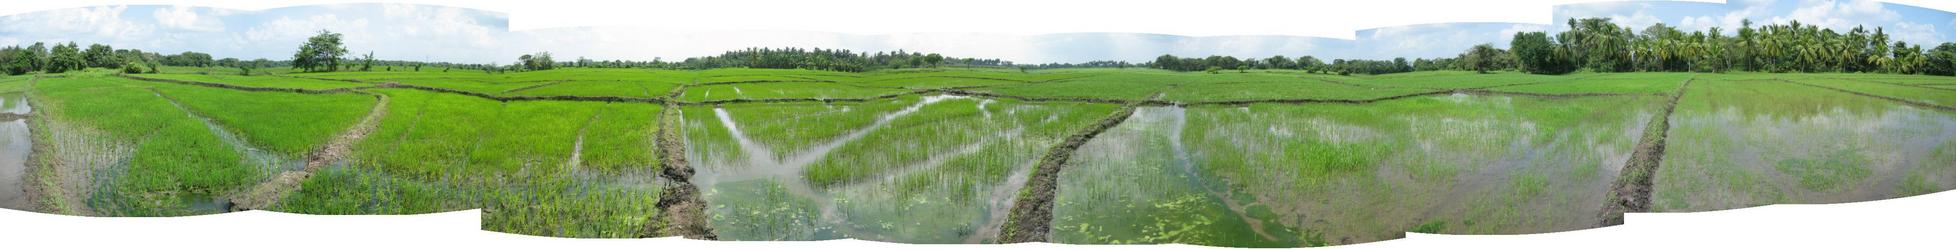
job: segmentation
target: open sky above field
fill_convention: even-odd
[[[512,19],[528,18],[499,12],[457,7],[395,4],[344,4],[312,5],[254,10],[172,6],[100,6],[19,13],[0,18],[0,44],[66,41],[107,44],[170,53],[187,50],[206,52],[221,57],[284,59],[306,37],[324,28],[346,34],[349,49],[358,53],[371,51],[383,59],[442,61],[476,63],[510,61],[511,55],[548,50],[565,59],[577,58],[647,60],[657,57],[670,60],[750,47],[824,47],[863,51],[906,50],[936,52],[959,57],[999,58],[1021,63],[1080,62],[1092,60],[1146,61],[1164,53],[1185,56],[1228,55],[1248,57],[1309,54],[1323,58],[1379,59],[1451,56],[1477,43],[1493,43],[1503,48],[1515,31],[1559,31],[1567,28],[1561,20],[1580,17],[1610,17],[1620,24],[1640,29],[1661,22],[1692,31],[1717,26],[1732,32],[1743,18],[1762,24],[1798,20],[1841,31],[1859,25],[1881,26],[1897,40],[1926,45],[1956,40],[1956,14],[1940,10],[1871,1],[1783,0],[1735,0],[1724,3],[1653,1],[1558,4],[1543,14],[1551,19],[1518,23],[1492,22],[1455,22],[1362,29],[1346,37],[1319,34],[1257,31],[1235,35],[1190,31],[1129,30],[1110,25],[1106,33],[1047,33],[971,32],[955,26],[929,32],[864,32],[856,27],[814,28],[795,26],[741,26],[739,22],[678,22],[694,15],[673,15],[592,27],[511,28]],[[1273,24],[1244,24],[1216,21],[1218,30],[1245,30],[1233,26],[1338,26],[1343,24],[1280,22]],[[714,11],[732,20],[745,14]],[[1249,15],[1267,13],[1239,5]],[[711,29],[717,25],[731,25],[729,29]],[[671,28],[683,24],[695,29]],[[869,24],[835,26],[879,26]],[[1039,9],[1034,5],[1017,8]],[[1271,20],[1264,17],[1245,20]]]

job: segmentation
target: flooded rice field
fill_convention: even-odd
[[[1163,243],[1271,247],[1357,243],[1399,238],[1407,231],[1456,234],[1507,234],[1564,231],[1594,227],[1606,192],[1659,103],[1656,98],[1578,98],[1559,100],[1496,96],[1455,95],[1401,100],[1365,105],[1254,105],[1246,107],[1145,107],[1126,122],[1082,148],[1061,176],[1053,229],[1054,241],[1066,243]]]
[[[1432,94],[1347,102],[1254,102],[1244,105],[1176,105],[1158,102],[1100,103],[979,96],[916,94],[845,101],[691,103],[511,101],[406,89],[375,89],[350,99],[380,98],[380,105],[312,109],[344,121],[318,133],[292,134],[214,107],[227,103],[185,97],[234,95],[104,84],[52,90],[37,111],[22,94],[0,94],[0,197],[0,207],[66,214],[121,216],[175,216],[227,212],[238,194],[284,175],[306,178],[262,209],[307,214],[412,214],[483,208],[483,229],[529,235],[617,238],[659,236],[679,209],[661,198],[696,197],[707,205],[696,209],[716,239],[741,241],[855,239],[908,243],[993,243],[1015,241],[1022,218],[1051,216],[1038,231],[1044,241],[1074,244],[1186,244],[1237,247],[1285,247],[1353,244],[1403,238],[1407,232],[1450,234],[1528,234],[1587,229],[1609,224],[1621,185],[1654,175],[1644,188],[1650,212],[1712,211],[1773,204],[1853,202],[1911,196],[1956,188],[1956,115],[1944,109],[1785,81],[1708,79],[1678,83],[1680,94],[1537,94],[1493,91]],[[345,158],[309,159],[328,145],[351,145]],[[74,101],[104,93],[131,100],[129,105]],[[1019,217],[1019,205],[1046,206],[1045,213]],[[1635,171],[1651,162],[1636,159],[1657,151],[1655,172]],[[337,133],[350,127],[370,128],[350,138]],[[311,142],[271,148],[267,140]],[[762,92],[731,87],[730,94]],[[332,163],[309,168],[309,160]]]
[[[1652,209],[1659,211],[1708,211],[1776,204],[1839,203],[1885,199],[1943,191],[1956,186],[1956,115],[1823,89],[1764,81],[1714,81],[1692,86],[1673,115],[1669,149],[1654,186]]]
[[[1114,108],[1110,105],[1067,104],[1043,105],[947,96],[931,96],[860,104],[802,105],[756,104],[685,109],[689,151],[699,173],[693,182],[702,188],[711,223],[722,240],[813,240],[846,238],[919,243],[976,243],[992,241],[1027,174],[1041,153],[1078,127]],[[745,120],[743,113],[780,114],[786,111],[801,115]],[[840,126],[795,126],[812,122],[829,122]]]
[[[33,151],[32,135],[26,119],[21,115],[30,115],[33,109],[23,93],[0,94],[0,113],[7,116],[0,120],[0,208],[22,210],[30,210],[34,206],[28,198],[28,156]]]

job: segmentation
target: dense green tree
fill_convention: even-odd
[[[72,70],[80,70],[85,68],[87,62],[77,44],[71,42],[66,44],[61,44],[57,43],[50,51],[48,62],[44,71],[48,73],[60,73]]]
[[[1927,56],[1927,67],[1925,73],[1935,75],[1949,76],[1956,75],[1956,42],[1946,42],[1930,50]]]
[[[117,57],[112,47],[108,45],[98,44],[91,44],[83,54],[86,61],[89,67],[108,68],[114,68],[122,66],[123,60]]]
[[[342,58],[347,52],[342,43],[342,35],[325,30],[321,30],[317,35],[311,37],[301,46],[292,59],[292,68],[301,69],[308,72],[325,71],[333,71],[338,70]]]
[[[1510,49],[1514,56],[1520,69],[1525,72],[1539,74],[1563,74],[1572,71],[1576,68],[1575,61],[1566,54],[1566,50],[1562,51],[1561,46],[1552,41],[1545,32],[1521,32],[1514,35],[1510,45]]]
[[[1465,62],[1469,68],[1480,73],[1486,73],[1490,71],[1504,69],[1502,60],[1506,57],[1506,52],[1496,48],[1490,44],[1480,44],[1474,46],[1467,52],[1461,55],[1461,61]]]

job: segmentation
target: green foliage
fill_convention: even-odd
[[[1577,64],[1564,48],[1550,39],[1545,32],[1522,32],[1515,34],[1510,47],[1517,63],[1522,71],[1537,74],[1563,74],[1574,70]]]
[[[323,71],[336,71],[340,68],[341,59],[348,52],[341,43],[342,35],[325,30],[321,30],[318,34],[309,38],[298,50],[292,58],[292,68],[301,69],[308,72]]]

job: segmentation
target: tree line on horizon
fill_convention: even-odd
[[[1890,40],[1890,36],[1879,26],[1871,30],[1858,25],[1844,33],[1796,21],[1754,27],[1750,20],[1744,20],[1735,35],[1727,35],[1720,27],[1688,32],[1660,23],[1639,30],[1614,24],[1610,18],[1571,19],[1567,23],[1569,30],[1550,35],[1546,32],[1519,32],[1514,34],[1508,49],[1497,48],[1492,44],[1479,44],[1454,57],[1407,60],[1338,60],[1326,65],[1310,55],[1294,59],[1278,56],[1262,59],[1238,59],[1228,56],[1211,56],[1204,58],[1182,58],[1166,54],[1141,66],[1178,71],[1207,71],[1259,69],[1283,69],[1344,74],[1378,74],[1438,70],[1468,70],[1481,72],[1511,70],[1537,74],[1564,74],[1578,71],[1601,72],[1724,72],[1731,71],[1820,73],[1824,72],[1956,75],[1956,43],[1943,43],[1925,51],[1922,45]]]
[[[84,49],[74,42],[0,47],[0,73],[18,75],[33,72],[58,73],[89,68],[121,69],[125,73],[156,73],[163,66],[239,68],[247,76],[256,67],[287,67],[305,72],[421,70],[423,66],[439,67],[443,72],[457,68],[491,73],[552,69],[562,67],[686,69],[743,68],[802,69],[852,72],[948,66],[1033,69],[1068,68],[1122,68],[1135,67],[1218,73],[1225,70],[1278,69],[1330,74],[1385,74],[1434,70],[1515,71],[1538,74],[1562,74],[1579,71],[1598,72],[1854,72],[1908,74],[1956,75],[1956,43],[1943,43],[1925,51],[1921,45],[1892,40],[1882,28],[1855,27],[1844,33],[1796,21],[1755,27],[1749,19],[1731,36],[1718,27],[1688,32],[1660,23],[1639,30],[1615,24],[1608,18],[1568,19],[1568,30],[1551,35],[1546,32],[1515,32],[1507,50],[1480,43],[1453,57],[1381,60],[1333,59],[1328,62],[1313,56],[1253,58],[1239,59],[1233,56],[1181,57],[1166,54],[1144,63],[1106,60],[1080,63],[1056,63],[1021,65],[998,59],[961,58],[900,50],[892,52],[856,52],[844,49],[751,48],[677,61],[590,60],[556,61],[548,51],[521,55],[510,65],[380,60],[371,52],[355,59],[342,43],[343,35],[323,30],[303,43],[290,60],[243,60],[235,58],[212,59],[211,54],[189,51],[168,55],[134,49],[115,49],[109,45],[93,44]]]

